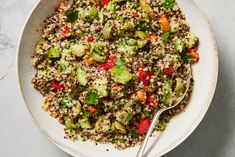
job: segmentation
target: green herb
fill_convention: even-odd
[[[97,93],[95,92],[91,92],[87,93],[85,100],[86,103],[91,105],[95,105],[99,103],[99,98]]]
[[[83,114],[83,118],[84,117],[88,118],[91,117],[91,113],[89,111],[85,111]]]
[[[164,7],[168,9],[172,9],[174,6],[176,2],[175,0],[165,0],[165,2],[163,4]]]
[[[144,111],[143,114],[147,117],[151,116],[150,115],[150,112],[148,111]]]
[[[166,34],[165,32],[162,36],[161,34],[161,38],[163,41],[168,39],[170,37],[170,33],[168,31]]]
[[[132,132],[132,137],[134,138],[138,138],[139,134],[138,136],[138,133],[135,131]]]
[[[116,60],[115,58],[115,63],[117,67],[122,67],[126,62],[126,60],[122,58],[117,58]]]
[[[68,20],[71,22],[73,22],[77,20],[78,18],[78,11],[76,10],[68,10],[65,12],[65,16],[67,16]]]
[[[133,117],[133,113],[128,113],[126,117],[124,119],[124,123],[128,123],[132,118]]]
[[[184,54],[182,57],[184,61],[184,62],[189,63],[189,62],[194,60],[194,57],[188,54]]]

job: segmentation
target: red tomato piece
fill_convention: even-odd
[[[151,124],[151,122],[149,118],[147,118],[145,119],[141,121],[140,120],[140,124],[139,122],[136,126],[138,130],[138,133],[141,135],[145,134],[145,132],[146,134]]]
[[[169,66],[169,68],[165,70],[165,68],[163,74],[166,75],[170,75],[173,71],[173,66]]]
[[[88,36],[88,39],[86,39],[90,42],[94,41],[94,37],[92,36]]]
[[[53,82],[53,84],[52,82],[50,86],[52,89],[59,90],[64,90],[65,89],[64,85],[61,84],[57,82]]]
[[[109,1],[110,0],[102,0],[102,2],[104,5],[108,5]]]
[[[138,76],[139,80],[143,81],[143,82],[145,86],[149,85],[150,80],[152,75],[153,75],[153,72],[151,71],[144,71],[145,66],[144,68],[144,66],[139,66],[138,71],[139,75]]]
[[[116,60],[117,56],[109,56],[107,60],[106,61],[106,62],[100,64],[100,66],[106,70],[109,70],[115,66],[115,58]]]
[[[152,109],[156,108],[157,104],[156,99],[155,101],[154,97],[151,96],[147,98],[147,102],[149,105],[151,109]]]
[[[65,36],[65,38],[68,34],[69,32],[70,34],[71,28],[71,27],[67,25],[64,27],[63,36]]]

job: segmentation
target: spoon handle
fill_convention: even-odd
[[[149,139],[152,133],[159,118],[163,111],[164,113],[164,110],[162,109],[157,112],[152,120],[151,124],[147,133],[145,139],[138,152],[136,157],[142,157],[144,153],[146,147]]]

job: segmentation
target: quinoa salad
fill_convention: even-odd
[[[32,81],[34,88],[40,92],[44,98],[42,108],[51,116],[57,119],[64,127],[65,134],[64,138],[74,141],[79,140],[85,141],[89,140],[98,143],[113,143],[117,149],[123,149],[141,144],[150,125],[154,114],[160,109],[173,105],[177,98],[183,95],[186,89],[187,79],[191,78],[191,84],[185,98],[177,107],[162,114],[155,127],[155,131],[164,131],[167,124],[173,116],[184,110],[189,101],[193,85],[192,71],[191,66],[199,61],[199,56],[197,50],[199,43],[199,38],[191,32],[185,17],[175,0],[64,0],[55,8],[55,12],[44,21],[45,26],[42,32],[41,39],[35,46],[35,51],[31,59],[32,64],[36,71]]]

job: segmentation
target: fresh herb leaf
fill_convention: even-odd
[[[73,22],[77,20],[78,18],[78,11],[76,10],[68,10],[65,12],[65,16],[67,16],[68,20],[71,22]]]
[[[115,58],[115,63],[117,67],[122,67],[126,62],[126,60],[122,58],[117,58],[116,60]]]
[[[99,98],[97,93],[95,92],[91,92],[87,93],[85,100],[86,103],[90,105],[95,105],[99,103]]]
[[[138,136],[138,133],[135,131],[132,132],[132,137],[134,138],[138,138],[139,134]]]
[[[165,2],[163,4],[164,7],[168,9],[172,9],[174,6],[176,2],[175,0],[165,0]]]
[[[91,117],[91,113],[89,111],[85,111],[83,114],[83,118],[84,117],[88,118]]]
[[[165,32],[162,36],[161,34],[161,38],[163,41],[168,39],[170,37],[170,33],[168,31],[166,34]]]
[[[182,55],[184,56],[182,57],[184,61],[184,62],[189,63],[189,62],[194,60],[194,57],[188,54],[184,54],[186,55]]]

